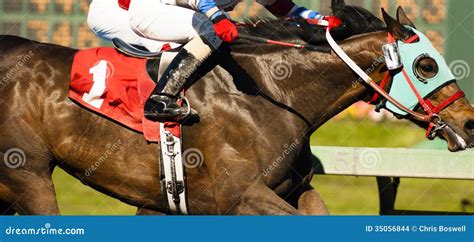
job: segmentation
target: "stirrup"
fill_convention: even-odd
[[[188,98],[184,96],[180,99],[183,101],[182,106],[186,105],[187,106],[187,110],[186,113],[182,114],[183,118],[187,117],[188,116],[192,113],[192,110],[188,99],[186,99]]]
[[[150,120],[158,122],[164,122],[171,121],[178,122],[184,119],[192,114],[197,116],[197,113],[191,109],[189,102],[189,100],[185,97],[181,97],[183,98],[178,98],[176,101],[182,100],[182,104],[180,107],[181,110],[183,110],[183,106],[186,105],[186,109],[183,113],[177,114],[168,113],[164,112],[156,112],[145,111],[145,117]],[[158,102],[165,106],[167,104],[163,102],[162,102]]]
[[[187,118],[188,117],[192,114],[197,115],[197,113],[195,110],[194,113],[192,109],[190,106],[189,100],[185,97],[181,97],[183,98],[179,98],[178,101],[181,100],[182,100],[182,103],[181,108],[185,106],[186,106],[186,112],[173,117],[172,116],[173,121],[178,122],[179,122]]]

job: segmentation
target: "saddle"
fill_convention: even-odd
[[[159,160],[161,168],[160,173],[161,187],[163,192],[165,204],[170,214],[187,214],[186,189],[183,160],[182,159],[181,124],[173,122],[160,123],[151,121],[144,117],[144,104],[155,87],[162,74],[176,54],[176,50],[172,50],[156,52],[149,52],[144,49],[130,45],[119,39],[114,39],[115,48],[103,47],[77,51],[75,55],[71,72],[69,98],[80,106],[130,129],[143,134],[145,141],[159,143],[161,149]]]

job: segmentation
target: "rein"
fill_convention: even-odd
[[[400,67],[404,77],[417,99],[419,104],[423,109],[425,113],[420,113],[412,110],[402,104],[385,91],[384,88],[390,80],[394,78],[390,70],[387,71],[380,85],[378,84],[349,57],[336,42],[330,34],[330,29],[324,21],[315,23],[324,27],[326,27],[326,39],[333,50],[361,79],[376,92],[369,103],[372,103],[378,100],[380,95],[381,96],[391,103],[411,116],[416,120],[423,122],[428,123],[426,137],[430,139],[434,139],[439,131],[443,129],[447,126],[441,119],[438,114],[443,110],[459,99],[465,96],[465,92],[461,91],[454,94],[437,106],[434,106],[428,98],[424,99],[414,85],[403,66]],[[323,47],[285,42],[247,35],[240,35],[241,39],[247,40],[259,43],[302,49],[321,51],[324,52]],[[407,43],[412,43],[419,39],[418,35],[415,35],[403,42]],[[388,44],[395,44],[395,38],[388,32]]]
[[[277,45],[285,47],[295,48],[300,49],[304,49],[312,51],[316,51],[326,53],[330,53],[330,49],[325,47],[304,44],[300,44],[288,42],[278,41],[249,35],[243,34],[239,34],[239,39],[251,41],[257,43],[267,44],[272,45]]]
[[[305,44],[300,44],[288,42],[279,41],[245,34],[240,34],[239,32],[239,39],[245,40],[257,43],[272,45],[276,45],[284,47],[296,48],[299,49],[304,49],[312,51],[316,51],[326,53],[330,53],[330,49],[325,47]],[[324,20],[318,21],[313,21],[307,20],[312,24],[314,24],[323,26],[327,26],[328,22]],[[247,26],[251,25],[248,23],[244,23],[240,22],[235,24],[238,26]],[[256,26],[259,23],[254,23],[256,24],[250,24]],[[289,18],[286,20],[290,21],[293,19]]]

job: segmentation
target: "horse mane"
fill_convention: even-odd
[[[322,26],[311,25],[302,19],[291,20],[266,18],[251,18],[245,20],[243,25],[239,26],[239,30],[240,34],[280,41],[284,41],[303,44],[322,45],[328,44],[325,37],[325,30]],[[343,21],[345,25],[332,31],[333,37],[337,40],[343,40],[353,36],[363,34],[385,30],[386,27],[384,22],[366,9],[358,6],[345,5],[332,7],[333,13]],[[254,47],[260,45],[253,42],[245,40],[240,40],[235,42],[234,46],[239,47]]]

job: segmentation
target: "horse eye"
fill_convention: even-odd
[[[425,65],[421,67],[424,73],[425,72],[432,72],[434,70],[434,66],[432,65]]]
[[[438,66],[435,60],[432,58],[428,56],[423,56],[416,61],[414,70],[417,77],[423,81],[433,78],[438,74],[439,70]]]

